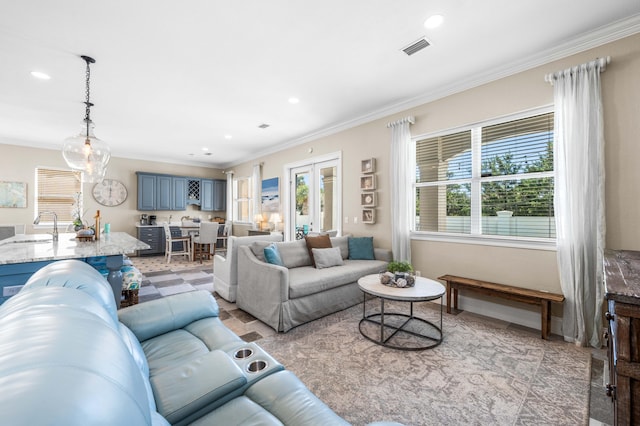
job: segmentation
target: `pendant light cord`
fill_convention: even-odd
[[[93,105],[90,101],[90,63],[95,63],[95,60],[93,58],[86,56],[82,56],[82,58],[86,63],[86,97],[85,106],[86,104],[85,116],[86,132],[86,136],[87,142],[89,139],[89,128],[91,120],[90,119],[90,109]]]

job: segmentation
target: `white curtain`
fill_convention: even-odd
[[[600,72],[605,70],[606,60],[601,59],[552,74],[545,78],[554,85],[555,119],[555,157],[556,185],[554,204],[557,236],[557,255],[562,289],[565,296],[563,319],[563,334],[566,341],[572,341],[581,346],[590,345],[597,348],[601,348],[602,308],[604,291],[603,276],[603,259],[605,231],[604,190],[604,139],[600,79]]]
[[[413,117],[407,117],[387,125],[391,130],[391,177],[390,181],[391,207],[391,231],[393,256],[394,260],[411,262],[411,244],[410,233],[411,215],[415,213],[415,206],[412,206],[412,180],[415,176],[415,161],[412,149],[412,143],[410,129],[410,125],[415,122]]]
[[[233,221],[234,215],[234,206],[233,183],[233,179],[234,171],[225,171],[227,183],[226,184],[227,189],[226,190],[226,220]]]
[[[250,216],[249,220],[253,222],[256,214],[261,214],[261,195],[262,173],[262,164],[254,164],[252,171],[252,176],[251,180],[252,184],[252,208],[250,212]]]

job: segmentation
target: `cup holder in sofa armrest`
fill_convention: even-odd
[[[254,352],[251,348],[244,348],[237,350],[234,354],[234,358],[237,359],[242,359],[250,357]]]
[[[177,423],[200,410],[211,411],[229,400],[231,396],[242,394],[246,388],[247,380],[247,375],[228,354],[219,350],[214,350],[185,362],[172,368],[164,370],[150,377],[151,384],[157,407],[158,412],[172,424]]]
[[[261,371],[267,368],[268,364],[266,361],[262,360],[255,360],[257,361],[253,361],[247,365],[246,370],[247,372],[252,373],[256,373]]]
[[[241,347],[237,347],[228,352],[240,369],[246,374],[248,387],[257,381],[275,372],[284,370],[284,366],[278,362],[255,343],[244,343]]]

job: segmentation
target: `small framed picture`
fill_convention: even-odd
[[[367,192],[365,193],[361,193],[361,206],[366,207],[376,207],[377,205],[377,193],[375,192]]]
[[[375,190],[376,188],[376,182],[375,175],[364,175],[366,176],[361,176],[360,181],[360,186],[361,190],[367,191],[370,190]]]
[[[375,209],[363,209],[362,212],[362,217],[361,219],[362,223],[367,224],[374,224],[375,222]]]
[[[376,168],[375,158],[371,158],[363,160],[362,159],[361,166],[361,172],[364,173],[374,173]]]

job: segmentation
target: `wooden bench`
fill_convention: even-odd
[[[446,293],[447,305],[447,313],[451,314],[451,298],[453,289],[453,305],[454,309],[458,310],[458,289],[465,289],[489,295],[517,301],[541,306],[541,335],[543,339],[547,339],[550,333],[551,314],[550,307],[551,302],[563,303],[565,297],[560,294],[556,294],[544,291],[527,289],[506,285],[489,282],[451,275],[443,275],[437,279],[446,281],[447,287]]]

